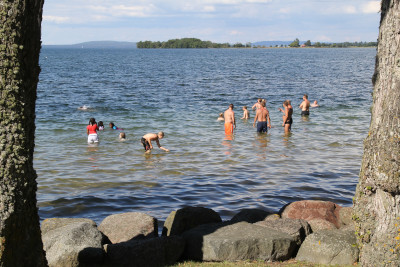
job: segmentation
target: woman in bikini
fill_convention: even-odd
[[[284,129],[285,133],[289,133],[291,131],[291,127],[293,120],[292,121],[293,108],[291,105],[289,100],[285,100],[283,103],[284,110],[283,111],[280,107],[279,110],[284,113],[283,117],[283,122],[282,127],[284,127]]]

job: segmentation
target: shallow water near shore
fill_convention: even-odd
[[[145,50],[57,49],[44,47],[41,52],[40,63],[41,69],[36,110],[36,141],[34,165],[38,175],[38,206],[41,219],[56,217],[86,217],[100,223],[106,216],[117,213],[134,211],[146,213],[163,222],[171,211],[186,206],[203,206],[217,211],[223,219],[229,219],[242,208],[257,208],[276,211],[289,202],[306,199],[329,200],[344,206],[351,206],[362,158],[363,142],[369,129],[372,85],[371,80],[374,68],[376,50],[372,48],[334,49],[265,49]],[[251,119],[243,122],[241,106],[251,107],[258,97],[266,98],[273,126],[268,134],[257,134],[252,125],[255,112],[251,111]],[[127,134],[126,142],[118,142],[119,131],[107,129],[99,133],[100,143],[96,145],[87,145],[86,126],[91,116],[107,125],[111,120]],[[145,154],[139,139],[147,132],[165,131],[165,138],[159,142],[170,150],[169,154],[157,148],[150,154]],[[224,111],[231,102],[235,105],[237,128],[232,139],[225,137],[223,123],[216,120],[219,113]],[[292,134],[284,136],[281,125],[282,113],[278,111],[285,99],[290,99],[294,108]],[[319,100],[321,107],[312,109],[309,118],[301,118],[298,106],[304,93],[308,93],[310,101]],[[85,105],[87,109],[77,109]]]

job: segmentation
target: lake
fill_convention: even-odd
[[[363,150],[363,140],[367,135],[370,122],[372,83],[376,52],[375,48],[329,49],[162,49],[156,50],[128,49],[61,49],[44,47],[41,52],[40,61],[41,70],[36,109],[36,131],[34,165],[38,175],[38,205],[41,220],[53,217],[88,217],[99,223],[108,215],[124,212],[144,212],[163,222],[171,211],[187,206],[200,206],[210,208],[219,213],[224,220],[229,219],[243,208],[258,208],[275,212],[289,202],[307,199],[332,201],[343,206],[351,206],[360,168]],[[252,110],[249,122],[241,120],[244,104],[250,108],[259,97],[266,99],[273,127],[268,134],[257,134],[252,125],[255,114]],[[91,116],[107,125],[112,121],[126,133],[127,139],[124,143],[118,140],[119,131],[107,128],[99,134],[100,144],[87,145],[86,127]],[[237,123],[234,138],[225,137],[223,122],[217,121],[218,114],[227,109],[230,103],[234,103]],[[151,154],[145,154],[140,139],[145,133],[164,131],[166,136],[159,143],[171,151],[167,153],[155,147]],[[283,134],[282,113],[278,111],[285,99],[290,99],[294,108],[292,132],[288,137]],[[310,101],[318,100],[321,106],[312,109],[308,118],[301,118],[299,107],[303,94],[308,94]],[[85,110],[77,109],[84,105],[89,108]]]

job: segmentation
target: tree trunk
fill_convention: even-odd
[[[33,165],[34,138],[35,124],[35,105],[37,86],[40,69],[38,63],[41,44],[40,40],[43,0],[0,0],[0,136],[0,172],[1,176],[0,187],[0,266],[47,266],[41,238],[38,211],[36,204],[37,177]]]
[[[368,135],[364,142],[364,153],[359,182],[357,186],[354,207],[354,219],[356,223],[356,232],[361,251],[360,261],[363,266],[400,266],[400,0],[382,0],[381,7],[381,19],[375,70],[373,78],[374,91],[371,123]]]

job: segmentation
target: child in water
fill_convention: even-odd
[[[109,125],[110,128],[116,130],[123,130],[123,129],[118,127],[112,122],[110,122]]]
[[[159,148],[167,152],[169,152],[169,150],[161,146],[159,142],[159,139],[162,139],[164,136],[164,132],[161,131],[157,134],[153,133],[149,133],[145,135],[141,138],[141,142],[147,154],[148,153],[153,149],[153,147],[151,143],[151,141],[156,141],[157,144]]]
[[[96,122],[94,118],[90,118],[89,123],[89,125],[87,127],[88,143],[98,143],[99,141],[98,137],[97,132],[99,129]]]
[[[120,132],[119,136],[119,140],[122,141],[126,141],[126,136],[124,132]]]
[[[220,113],[218,118],[216,119],[219,121],[224,121],[224,118],[223,113]]]
[[[104,125],[102,121],[99,121],[98,123],[98,127],[100,131],[104,130]]]
[[[242,110],[243,108],[243,117],[240,119],[244,119],[246,120],[250,118],[249,112],[247,108],[247,106],[243,106]]]

